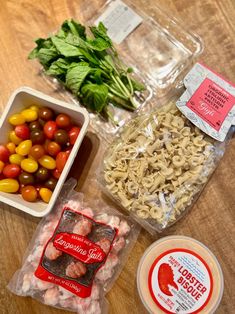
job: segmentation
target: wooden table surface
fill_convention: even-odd
[[[38,37],[44,37],[58,27],[64,19],[71,17],[83,19],[90,9],[96,9],[98,1],[94,0],[42,0],[38,1],[28,0],[2,0],[0,7],[0,109],[3,110],[10,95],[15,88],[24,85],[40,90],[52,96],[58,97],[47,84],[38,74],[36,64],[27,60],[27,55],[34,45],[32,40]],[[231,314],[235,312],[235,278],[234,274],[235,252],[235,174],[235,139],[233,138],[223,159],[195,205],[188,215],[163,235],[186,235],[197,239],[209,247],[217,257],[223,270],[225,282],[224,295],[220,306],[216,313]],[[206,64],[225,76],[235,83],[235,0],[158,0],[158,4],[167,10],[170,14],[183,20],[186,27],[197,33],[203,38],[205,46],[201,59]],[[21,314],[46,314],[66,313],[64,311],[45,306],[30,298],[21,298],[10,293],[5,287],[15,271],[20,267],[25,250],[35,230],[39,220],[6,205],[0,203],[0,234],[1,238],[0,253],[0,313]],[[139,300],[136,288],[136,272],[139,260],[145,250],[154,240],[147,232],[141,231],[139,238],[121,274],[112,289],[107,296],[109,303],[109,313],[118,314],[134,313],[139,314],[145,313],[144,309]],[[95,191],[87,186],[87,178],[93,178],[102,155],[102,149],[99,141],[95,134],[89,133],[80,150],[79,156],[84,156],[73,165],[77,172],[79,182],[78,189],[86,193],[89,198],[98,195],[99,191]],[[140,5],[144,5],[147,11],[146,1],[139,0]]]

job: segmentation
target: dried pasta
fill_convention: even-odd
[[[105,156],[104,163],[104,181],[107,188],[112,195],[124,207],[129,211],[134,213],[141,219],[160,230],[177,220],[180,215],[192,204],[194,196],[202,189],[202,185],[207,181],[209,176],[215,167],[216,160],[215,145],[214,141],[208,137],[188,121],[176,107],[173,103],[161,108],[150,115],[139,116],[124,127],[118,138],[114,141]]]

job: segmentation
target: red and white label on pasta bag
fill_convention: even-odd
[[[186,76],[184,80],[184,83],[186,90],[177,102],[176,105],[189,120],[205,133],[219,141],[224,141],[225,138],[232,124],[235,124],[235,86],[227,81],[217,74],[200,63],[197,63]]]
[[[63,210],[62,215],[53,235],[44,248],[39,265],[35,272],[35,276],[42,280],[54,283],[66,289],[80,297],[85,298],[90,296],[92,287],[93,280],[97,271],[105,262],[110,250],[117,231],[110,226],[96,221],[67,207]]]
[[[190,250],[178,248],[167,251],[160,255],[154,262],[149,272],[148,282],[151,295],[153,300],[160,309],[167,313],[195,314],[200,312],[208,303],[212,295],[213,285],[212,275],[208,265],[199,255]]]

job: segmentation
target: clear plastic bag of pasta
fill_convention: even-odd
[[[114,140],[105,154],[102,169],[101,182],[106,192],[126,210],[148,231],[153,234],[157,231],[160,232],[173,224],[186,213],[189,208],[193,205],[225,151],[225,144],[235,129],[231,129],[225,142],[221,143],[209,137],[192,124],[177,108],[174,103],[170,103],[149,114],[138,116],[125,126]]]

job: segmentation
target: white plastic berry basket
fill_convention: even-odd
[[[25,108],[31,105],[45,106],[51,108],[57,113],[64,113],[69,115],[74,123],[81,127],[80,132],[71,152],[50,200],[48,204],[38,200],[38,201],[31,203],[24,200],[20,194],[13,194],[0,192],[0,201],[32,215],[38,217],[44,216],[50,212],[58,196],[79,149],[89,124],[89,116],[86,109],[56,99],[28,87],[21,87],[13,92],[3,113],[0,119],[0,144],[6,144],[8,132],[12,129],[7,119],[14,113],[18,113]]]

